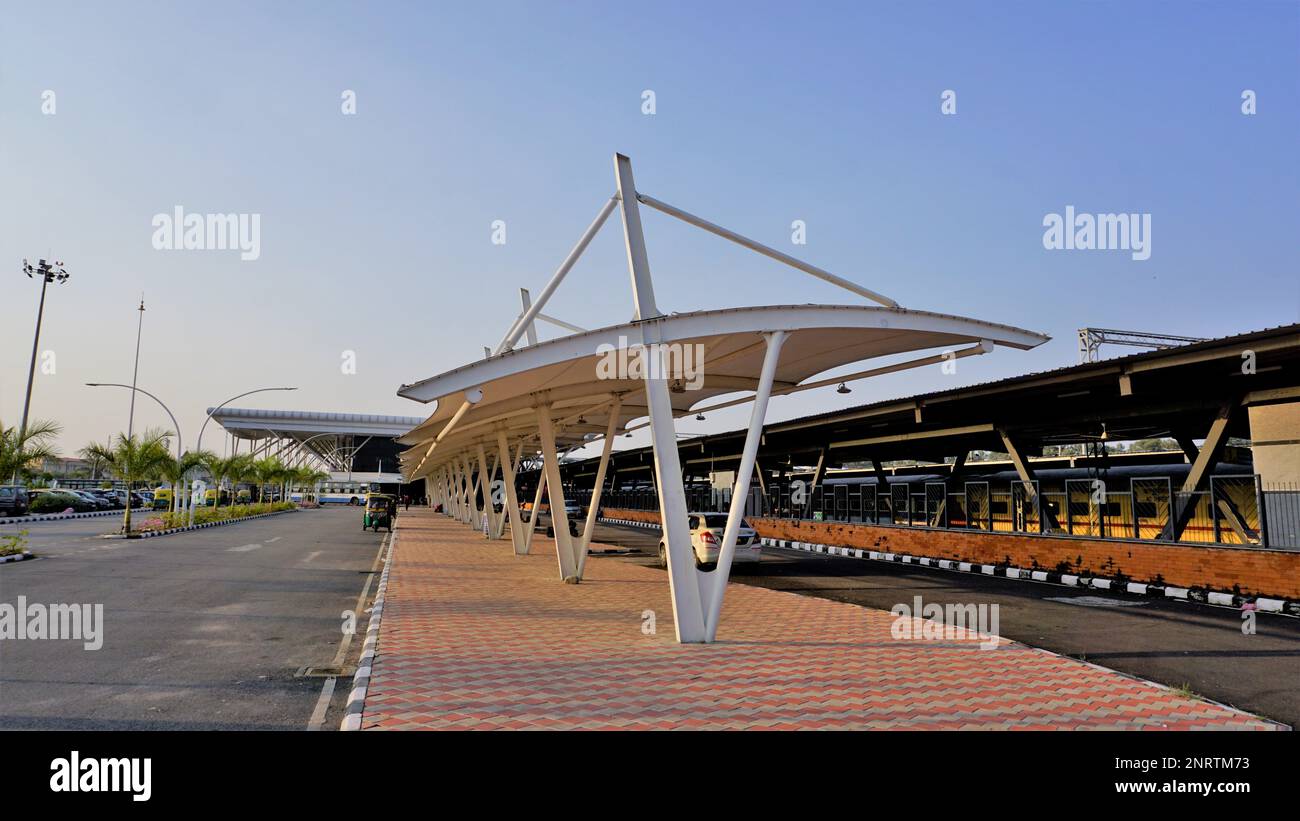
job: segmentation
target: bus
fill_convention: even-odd
[[[363,505],[369,493],[379,492],[379,483],[343,480],[322,482],[314,488],[295,487],[290,490],[290,501],[301,502],[305,496],[309,497],[314,494],[318,503],[323,505],[328,504]]]

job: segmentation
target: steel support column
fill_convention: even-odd
[[[551,518],[561,579],[567,583],[577,583],[579,579],[574,541],[570,532],[559,465],[553,422],[550,415],[551,409],[549,405],[542,405],[538,410],[538,421],[543,453],[544,470],[547,480],[550,518]],[[534,510],[532,518],[536,519],[538,511]]]
[[[706,636],[705,641],[711,642],[715,639],[724,595],[733,558],[740,525],[744,518],[745,507],[775,373],[785,335],[782,330],[765,335],[767,346],[759,382],[751,412],[751,418],[733,491],[729,513],[715,570],[712,574],[711,589],[707,595]]]
[[[621,408],[621,397],[615,399],[610,408],[610,416],[598,466],[592,495],[590,499],[584,529],[580,537],[580,542],[577,558],[577,570],[579,578],[582,577],[590,543],[592,538],[603,491],[606,473],[610,459]]]

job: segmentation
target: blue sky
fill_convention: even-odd
[[[964,360],[955,377],[933,368],[859,384],[850,397],[817,391],[772,402],[773,419],[1074,363],[1076,328],[1091,325],[1211,337],[1298,321],[1300,305],[1295,239],[1300,190],[1300,4],[1292,2],[1180,3],[682,3],[626,7],[603,3],[170,3],[68,4],[11,4],[0,21],[0,180],[0,257],[11,268],[0,280],[0,420],[18,423],[38,290],[17,271],[21,257],[63,258],[74,279],[50,293],[41,347],[56,354],[54,374],[38,374],[32,415],[62,421],[65,451],[126,427],[127,391],[95,393],[84,381],[130,381],[137,299],[143,290],[148,305],[139,383],[172,405],[189,440],[208,406],[254,386],[296,384],[298,393],[262,396],[255,406],[421,415],[429,409],[394,396],[398,386],[459,365],[497,342],[517,310],[517,287],[540,289],[613,188],[612,153],[632,155],[640,189],[894,297],[905,306],[994,320],[1052,334],[1042,348]],[[854,302],[853,296],[655,213],[644,216],[659,305],[666,310],[795,302]],[[546,311],[589,328],[624,321],[632,314],[620,229],[612,220]],[[261,258],[243,262],[236,251],[155,251],[150,220],[179,204],[189,212],[261,214]],[[1065,210],[1151,214],[1152,258],[1135,262],[1126,251],[1045,251],[1042,218]],[[745,409],[679,425],[696,433],[742,425]],[[138,424],[165,426],[166,416],[145,402]],[[790,245],[790,223],[807,223],[807,246]],[[957,115],[940,114],[940,93],[956,91]],[[1256,92],[1258,114],[1241,114],[1242,90]],[[341,93],[356,91],[357,114],[341,113]],[[356,375],[340,372],[343,351],[356,351]],[[641,114],[643,90],[656,92],[656,114]],[[496,219],[507,222],[506,245],[490,242]],[[55,92],[56,114],[42,113],[43,91]]]

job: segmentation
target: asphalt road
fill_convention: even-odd
[[[30,548],[40,559],[0,565],[0,602],[15,605],[20,594],[30,603],[103,604],[103,647],[89,651],[76,641],[7,640],[0,644],[0,729],[306,729],[314,713],[327,729],[337,728],[351,679],[341,677],[324,716],[317,711],[325,679],[295,675],[300,668],[332,666],[342,641],[342,612],[357,609],[386,533],[362,532],[357,510],[331,509],[288,513],[255,521],[144,540],[106,540],[99,537],[120,524],[115,517],[39,523],[28,525]],[[357,659],[368,616],[356,613],[360,636],[350,643],[345,663]]]
[[[1066,587],[931,569],[765,548],[761,565],[737,567],[731,578],[736,582],[889,610],[920,595],[924,603],[955,604],[998,603],[1001,636],[1174,687],[1185,687],[1195,694],[1291,725],[1300,727],[1300,620],[1258,613],[1255,635],[1243,635],[1241,614],[1237,611],[1095,591],[1083,592]],[[600,525],[594,540],[637,548],[650,555],[658,548],[658,531]],[[618,559],[653,565],[649,557]]]

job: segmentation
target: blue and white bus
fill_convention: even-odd
[[[323,505],[330,504],[363,505],[369,493],[378,491],[379,483],[343,480],[322,482],[314,488],[293,487],[290,495],[291,501],[300,502],[305,497],[310,498],[314,495],[315,501]]]

